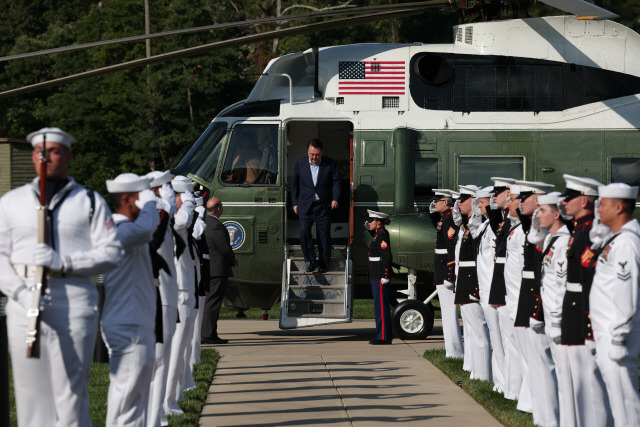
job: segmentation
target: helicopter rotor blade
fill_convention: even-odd
[[[191,28],[167,31],[150,34],[132,36],[121,38],[80,44],[37,51],[28,52],[0,57],[0,62],[5,62],[14,60],[53,54],[121,43],[133,42],[178,35],[188,34],[222,29],[233,28],[273,23],[280,23],[300,19],[320,18],[338,15],[347,15],[399,9],[405,10],[414,8],[419,9],[427,6],[431,7],[432,1],[399,4],[359,7],[344,9],[283,16],[231,22]],[[442,1],[437,4],[448,4],[448,1]]]
[[[543,3],[571,14],[576,15],[576,19],[589,19],[598,20],[619,18],[619,15],[607,10],[592,3],[587,2],[583,0],[539,0]]]
[[[31,92],[113,72],[140,67],[168,60],[196,55],[212,50],[247,44],[288,36],[307,33],[389,19],[413,15],[432,7],[437,7],[448,4],[448,0],[434,0],[420,8],[413,8],[406,10],[398,10],[383,12],[302,25],[279,30],[274,30],[237,38],[220,41],[130,61],[83,72],[68,76],[0,92],[0,98],[8,97]]]

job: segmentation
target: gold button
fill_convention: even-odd
[[[591,333],[588,333],[588,337],[591,337]]]
[[[591,324],[588,324],[587,327],[591,328]]]
[[[590,318],[590,314],[586,317],[588,317],[589,320]]]
[[[535,309],[539,308],[536,306],[538,305],[534,306]]]
[[[534,288],[531,288],[531,291],[534,291]]]
[[[572,302],[572,306],[575,306],[576,304],[576,302]]]

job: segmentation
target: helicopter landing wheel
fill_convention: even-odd
[[[392,323],[395,337],[405,340],[418,340],[426,338],[432,332],[434,321],[434,315],[431,307],[417,300],[407,300],[397,305],[394,310],[392,316]]]

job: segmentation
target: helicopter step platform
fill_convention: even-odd
[[[352,276],[352,263],[349,257],[349,250],[348,246],[334,252],[326,272],[306,271],[308,265],[302,257],[288,256],[284,263],[283,270],[282,299],[280,322],[280,329],[291,329],[325,324],[350,322],[352,315],[352,292],[351,288]],[[294,254],[296,248],[288,247],[287,254]],[[339,256],[343,254],[347,256]]]

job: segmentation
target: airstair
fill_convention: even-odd
[[[332,255],[327,272],[322,273],[305,271],[307,264],[302,257],[294,256],[300,253],[300,246],[287,245],[285,249],[285,258],[283,269],[280,328],[289,329],[319,325],[350,322],[352,318],[353,305],[352,284],[352,262],[349,255],[349,246],[333,247]]]

